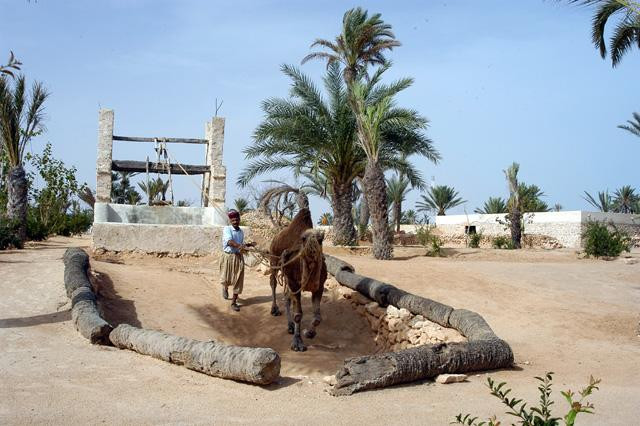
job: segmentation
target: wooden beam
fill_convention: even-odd
[[[112,171],[135,172],[146,172],[146,161],[121,160],[112,160]],[[178,164],[172,163],[170,165],[172,175],[184,175],[185,173],[191,175],[208,173],[211,167],[203,165],[197,165],[181,164],[181,168]],[[168,170],[164,168],[162,163],[149,162],[149,173],[160,173],[167,174]]]
[[[156,140],[169,143],[178,143],[201,144],[207,144],[208,140],[204,139],[184,138],[157,138],[141,137],[119,136],[114,135],[113,140],[121,141],[136,142],[156,142]]]

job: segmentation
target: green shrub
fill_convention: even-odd
[[[497,236],[493,238],[492,243],[492,247],[496,249],[514,249],[512,241],[509,237],[505,236]]]
[[[18,222],[14,221],[10,221],[6,219],[0,218],[0,250],[4,250],[11,247],[16,248],[22,248],[22,243],[18,237],[17,231],[19,227]]]
[[[427,225],[416,227],[416,239],[419,244],[428,248],[426,254],[427,256],[436,257],[442,256],[443,252],[442,248],[443,244],[442,240],[431,232],[431,228]]]
[[[586,228],[582,235],[585,253],[589,256],[598,257],[606,256],[607,257],[617,257],[624,251],[630,252],[631,240],[628,234],[616,227],[611,223],[608,227],[605,223],[594,221],[587,222]]]
[[[481,242],[483,238],[483,237],[482,233],[472,233],[470,234],[469,235],[469,247],[474,248],[479,248]]]
[[[591,376],[588,385],[578,392],[580,399],[573,399],[577,395],[570,390],[560,392],[569,405],[569,410],[563,418],[553,417],[551,411],[551,407],[555,402],[551,400],[553,372],[547,372],[544,377],[535,377],[540,383],[538,387],[540,395],[539,406],[535,407],[523,400],[515,397],[509,398],[510,389],[505,388],[506,382],[497,383],[489,377],[487,380],[491,395],[499,399],[502,403],[508,407],[506,414],[518,418],[518,424],[525,426],[558,426],[562,424],[566,426],[573,426],[578,413],[586,413],[593,414],[594,405],[584,400],[592,394],[594,390],[598,390],[599,379],[595,379]],[[498,426],[503,424],[494,416],[484,421],[478,421],[478,417],[473,417],[469,414],[458,414],[452,424],[461,424],[467,426]]]

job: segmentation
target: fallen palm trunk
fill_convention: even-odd
[[[445,373],[460,373],[509,367],[513,362],[513,353],[508,344],[496,336],[484,319],[477,313],[462,309],[456,309],[432,300],[411,294],[397,288],[393,285],[355,274],[352,266],[334,257],[325,255],[328,272],[332,274],[338,282],[376,301],[381,306],[393,305],[398,308],[405,308],[416,315],[420,315],[443,326],[456,329],[468,339],[468,343],[458,343],[426,345],[400,351],[359,357],[347,359],[336,375],[337,382],[332,391],[333,395],[348,395],[361,390],[377,388],[428,378]]]
[[[151,330],[137,328],[126,324],[121,324],[112,331],[109,337],[113,345],[122,349],[128,349],[185,367],[211,376],[248,382],[265,385],[271,383],[279,377],[281,362],[279,354],[271,348],[255,348],[226,345],[212,341],[206,342],[199,341]]]
[[[71,299],[72,311],[72,319],[75,326],[82,336],[88,339],[92,343],[107,343],[109,334],[113,328],[100,316],[96,302],[96,298],[87,275],[89,264],[89,257],[84,251],[78,248],[68,248],[63,257],[65,267],[64,276],[64,280],[67,296]]]

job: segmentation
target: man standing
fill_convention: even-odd
[[[244,235],[240,226],[240,215],[238,211],[234,210],[229,210],[228,215],[231,226],[224,226],[222,234],[222,243],[223,253],[220,262],[220,279],[222,286],[222,294],[224,299],[229,299],[228,289],[229,285],[233,287],[233,296],[231,304],[231,308],[235,311],[239,311],[240,307],[237,302],[238,295],[242,293],[244,277],[244,267],[243,252],[245,248],[255,246],[255,243],[244,244]]]

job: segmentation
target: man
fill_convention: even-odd
[[[233,296],[231,304],[231,308],[235,311],[239,311],[240,307],[237,302],[238,295],[242,293],[244,277],[244,267],[243,252],[246,247],[254,247],[255,243],[244,244],[244,235],[240,226],[240,215],[238,211],[234,210],[230,210],[227,215],[232,226],[224,226],[222,234],[222,243],[223,253],[220,262],[220,279],[222,286],[222,294],[224,299],[229,299],[228,289],[229,285],[233,287]]]

